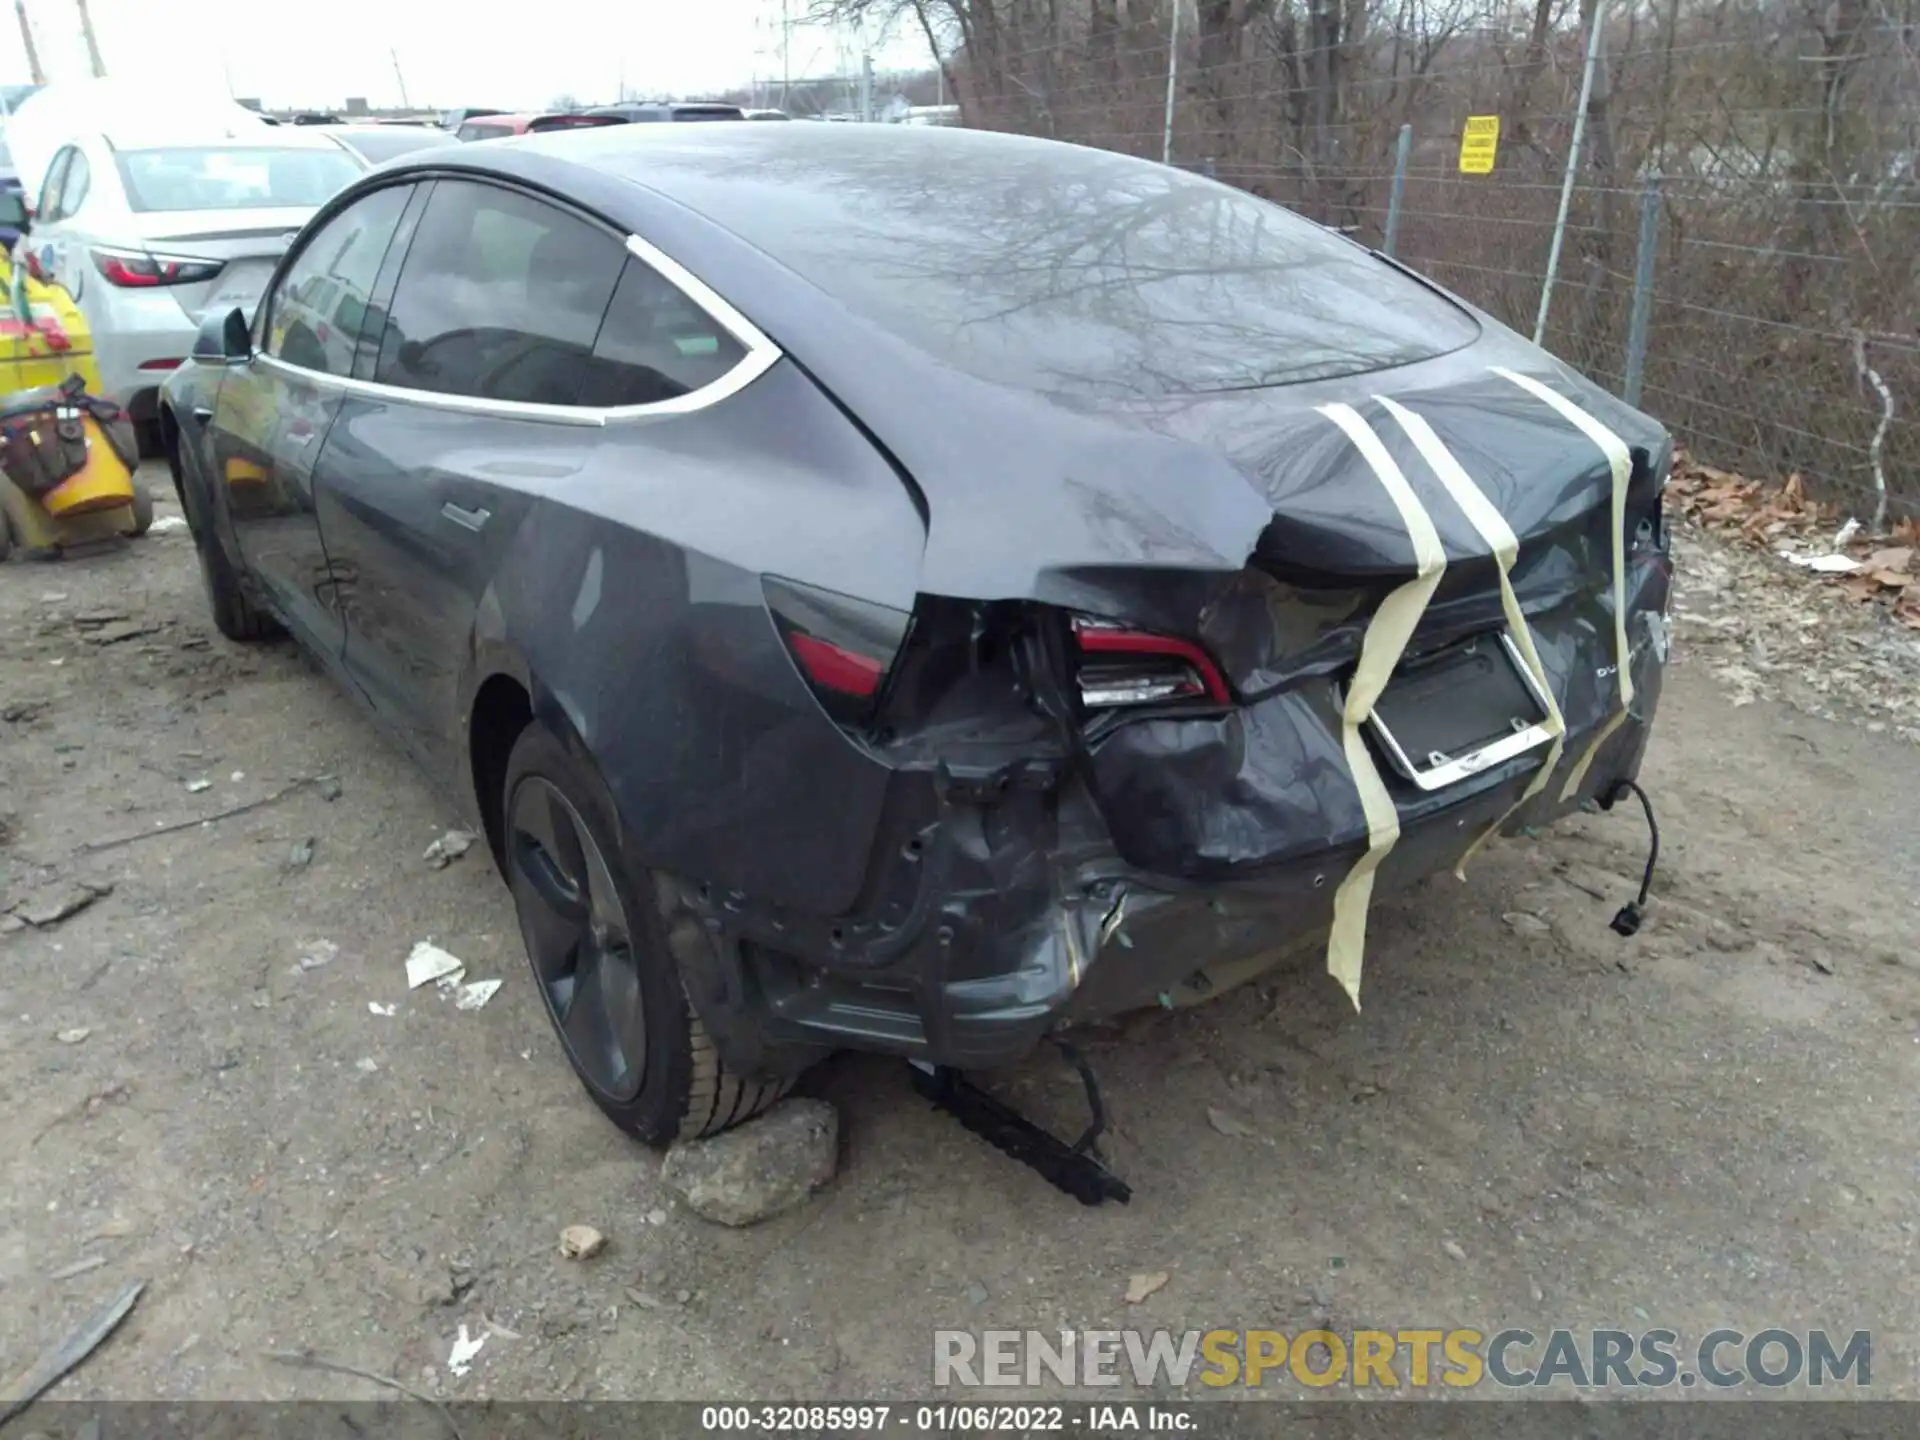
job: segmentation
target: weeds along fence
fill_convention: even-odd
[[[894,0],[950,38],[945,77],[967,124],[1092,144],[1203,170],[1386,249],[1403,261],[1531,336],[1559,229],[1559,255],[1544,343],[1569,363],[1663,418],[1701,460],[1762,478],[1800,472],[1813,488],[1869,518],[1887,495],[1896,514],[1920,508],[1920,0],[1896,10],[1877,0],[1656,0],[1651,5],[1479,10],[1482,0],[1178,0],[1081,0]],[[1469,116],[1500,122],[1492,172],[1462,173],[1462,138]],[[1561,193],[1577,131],[1579,158],[1563,221]]]

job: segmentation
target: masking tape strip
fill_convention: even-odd
[[[1342,718],[1342,746],[1368,825],[1368,848],[1342,880],[1335,894],[1327,954],[1328,971],[1342,986],[1357,1009],[1364,954],[1366,925],[1376,871],[1399,838],[1399,814],[1360,731],[1392,674],[1445,570],[1445,554],[1433,522],[1400,468],[1367,422],[1350,405],[1330,404],[1319,410],[1341,428],[1375,473],[1395,507],[1413,545],[1416,576],[1395,589],[1382,602],[1363,635],[1359,660],[1346,694]]]
[[[1546,703],[1549,730],[1553,738],[1543,764],[1516,802],[1484,829],[1458,860],[1454,874],[1463,878],[1467,862],[1505,823],[1510,816],[1545,788],[1560,760],[1565,746],[1565,724],[1532,634],[1511,583],[1510,572],[1517,556],[1518,539],[1511,527],[1424,418],[1385,396],[1374,398],[1394,417],[1491,553],[1496,564],[1504,614],[1518,650]]]
[[[1598,751],[1625,722],[1634,695],[1625,622],[1626,598],[1625,569],[1625,505],[1633,458],[1621,437],[1584,409],[1535,378],[1501,367],[1492,367],[1498,373],[1548,405],[1592,440],[1606,456],[1612,475],[1611,518],[1611,559],[1615,658],[1619,711],[1600,729],[1570,773],[1560,796],[1562,803],[1577,794]]]

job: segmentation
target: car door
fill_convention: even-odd
[[[601,324],[627,259],[621,238],[603,225],[546,199],[491,181],[443,178],[434,184],[389,296],[375,307],[379,338],[361,351],[368,387],[349,393],[323,447],[316,483],[321,528],[342,585],[339,596],[345,627],[344,667],[422,765],[445,782],[457,779],[464,715],[462,696],[477,609],[489,579],[537,493],[584,466],[601,432],[575,404]]]
[[[414,186],[402,183],[368,192],[306,234],[279,272],[256,317],[256,354],[224,377],[208,427],[215,476],[244,567],[258,580],[290,630],[326,659],[338,660],[343,633],[331,570],[316,517],[313,498],[313,466],[341,402],[342,383],[350,378],[362,324],[386,254],[400,230]]]

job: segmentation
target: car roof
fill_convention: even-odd
[[[960,128],[857,124],[849,125],[614,127],[556,136],[528,135],[513,143],[527,157],[550,155],[656,192],[731,230],[747,217],[762,217],[783,199],[798,205],[831,199],[839,209],[856,193],[862,203],[912,203],[948,163],[989,167],[1009,166],[1046,188],[1107,179],[1117,167],[1139,167],[1140,171],[1165,176],[1166,168],[1114,152],[1029,137]]]

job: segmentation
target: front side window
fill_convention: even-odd
[[[141,213],[276,208],[317,208],[360,175],[360,166],[337,146],[323,148],[277,148],[264,146],[178,147],[118,151],[116,156],[132,210]]]
[[[352,372],[355,350],[363,334],[377,330],[381,317],[369,307],[379,269],[413,190],[409,185],[391,185],[364,196],[327,222],[294,259],[266,307],[266,353],[287,363],[324,374],[347,376]]]
[[[514,191],[468,180],[443,180],[436,185],[401,269],[373,378],[380,384],[513,403],[573,405],[581,394],[602,322],[626,262],[625,248],[611,235],[574,215]]]

